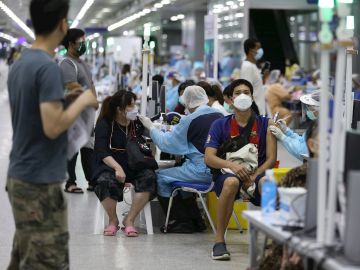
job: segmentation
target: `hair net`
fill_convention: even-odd
[[[280,70],[272,70],[270,73],[268,83],[271,84],[276,83],[279,79],[281,74]]]
[[[183,94],[184,104],[185,102],[185,107],[191,109],[198,107],[202,105],[206,105],[209,101],[205,91],[202,87],[194,85],[193,86],[189,86],[185,88],[185,90]]]

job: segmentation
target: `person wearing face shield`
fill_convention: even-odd
[[[261,198],[261,178],[267,169],[271,169],[275,165],[277,154],[277,150],[276,139],[271,133],[268,127],[272,120],[258,114],[257,106],[254,101],[253,92],[253,87],[250,82],[240,79],[231,82],[229,93],[232,97],[234,114],[225,117],[214,122],[210,129],[205,146],[205,162],[209,167],[213,168],[213,178],[215,182],[215,192],[219,198],[217,210],[217,216],[216,225],[217,229],[215,243],[212,253],[213,260],[230,260],[230,254],[227,250],[224,236],[227,225],[232,214],[234,200],[238,198],[240,189],[247,190],[255,184],[255,188],[250,200],[253,204],[259,206]],[[253,171],[249,171],[245,163],[241,164],[226,159],[223,154],[237,151],[250,144],[254,144],[258,150],[257,159],[258,167]],[[228,147],[223,147],[236,139],[236,149],[230,148],[234,151],[228,151]],[[227,167],[231,172],[221,170]]]
[[[284,119],[279,119],[276,123],[276,125],[271,126],[270,129],[274,135],[283,145],[290,154],[294,156],[303,162],[304,156],[308,156],[308,149],[306,143],[306,134],[300,135],[288,128]],[[313,93],[300,96],[300,100],[304,107],[307,118],[313,121],[317,119],[319,114],[319,108],[320,104],[319,99],[320,95],[320,91],[314,91]]]
[[[96,97],[96,92],[94,84],[92,80],[92,76],[90,67],[80,57],[85,53],[87,49],[84,30],[73,28],[68,30],[66,35],[62,42],[62,44],[67,50],[65,57],[59,64],[63,76],[63,80],[68,96],[76,91],[83,91],[80,89],[90,89]],[[86,179],[88,182],[88,190],[93,191],[95,185],[91,181],[93,162],[93,158],[94,136],[92,136],[87,144],[80,149],[82,166]],[[77,186],[76,182],[77,178],[75,170],[78,153],[76,153],[68,162],[68,177],[65,188],[65,192],[77,194],[83,193],[83,190]]]
[[[145,127],[150,131],[150,135],[154,143],[164,152],[176,155],[182,155],[186,157],[186,161],[181,166],[158,171],[157,176],[157,186],[158,198],[164,212],[166,215],[170,196],[172,192],[172,183],[176,181],[186,181],[205,183],[211,183],[212,179],[210,169],[204,164],[204,146],[208,132],[212,123],[223,116],[218,110],[212,108],[207,105],[209,101],[204,89],[199,86],[187,86],[182,96],[186,109],[191,113],[181,118],[180,123],[173,127],[172,131],[165,133],[155,128],[150,119],[144,116],[139,117]],[[191,233],[195,231],[203,231],[205,227],[196,203],[195,197],[186,197],[179,194],[174,198],[169,224],[166,232]]]
[[[265,92],[263,86],[263,80],[261,74],[261,72],[256,65],[257,61],[258,61],[263,57],[264,53],[263,48],[262,50],[261,44],[257,39],[253,38],[248,38],[244,43],[244,50],[246,55],[246,59],[242,63],[240,74],[240,79],[244,79],[248,81],[252,84],[254,90],[253,97],[254,95],[254,100],[258,107],[261,115],[265,115],[266,110],[265,109]]]
[[[109,218],[109,222],[104,231],[104,236],[115,236],[119,228],[119,220],[116,211],[116,203],[123,200],[123,190],[125,182],[131,182],[135,188],[135,195],[129,213],[124,217],[122,230],[126,236],[133,237],[138,236],[138,232],[134,226],[135,219],[141,210],[150,199],[156,188],[156,176],[154,171],[150,170],[146,170],[134,171],[129,168],[128,163],[127,141],[129,136],[134,135],[139,136],[143,135],[144,127],[137,118],[139,108],[135,105],[136,97],[134,93],[124,90],[120,90],[110,97],[108,97],[104,100],[99,117],[96,124],[95,133],[95,145],[94,149],[95,165],[93,179],[96,184],[95,189],[95,193],[105,210]]]

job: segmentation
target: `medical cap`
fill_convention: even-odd
[[[270,72],[269,79],[269,84],[272,84],[277,82],[281,74],[280,70],[273,70]]]
[[[166,77],[169,78],[173,78],[177,80],[178,82],[182,82],[184,80],[180,74],[176,72],[169,72],[168,76]]]
[[[185,90],[183,94],[183,98],[185,105],[186,108],[192,109],[198,107],[202,105],[206,105],[209,101],[205,91],[202,87],[194,85],[192,86],[188,86]]]

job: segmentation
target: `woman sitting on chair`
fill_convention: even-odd
[[[232,98],[234,114],[215,121],[211,127],[205,147],[205,161],[208,166],[218,170],[214,174],[215,190],[219,199],[217,207],[217,225],[216,242],[213,248],[212,258],[216,260],[230,260],[230,253],[227,251],[224,237],[224,233],[232,213],[234,200],[239,197],[239,191],[241,187],[244,191],[249,191],[248,187],[253,187],[250,201],[259,207],[260,203],[261,186],[260,179],[266,170],[272,168],[276,162],[277,150],[276,139],[271,133],[268,127],[271,120],[265,117],[259,116],[257,107],[253,100],[253,87],[251,83],[246,80],[239,79],[231,82],[229,94]],[[223,149],[224,142],[229,142],[232,138],[237,138],[239,149],[250,144],[254,144],[258,151],[258,165],[256,171],[249,171],[246,163],[239,164],[235,162],[223,159],[218,156],[221,149]],[[222,173],[220,170],[225,168],[229,169]]]
[[[134,221],[136,217],[150,199],[156,188],[156,176],[153,170],[143,170],[139,172],[135,172],[129,169],[128,165],[126,145],[129,134],[135,134],[140,137],[145,129],[137,118],[138,110],[135,104],[136,96],[134,93],[123,90],[117,92],[111,97],[105,98],[95,129],[95,144],[94,151],[96,164],[93,178],[96,182],[95,192],[102,204],[109,218],[109,223],[104,231],[104,235],[111,236],[115,235],[119,228],[119,220],[116,211],[117,202],[123,200],[123,190],[125,182],[131,182],[135,187],[135,195],[128,215],[124,217],[122,230],[126,236],[134,237],[139,235],[134,226]]]

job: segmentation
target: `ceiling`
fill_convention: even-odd
[[[154,3],[159,2],[161,0],[156,1],[152,0],[96,0],[85,15],[78,26],[79,28],[92,27],[106,27],[114,23],[135,12],[140,11],[146,7],[152,7]],[[167,18],[171,15],[180,13],[181,12],[200,10],[206,9],[207,0],[176,0],[176,2],[163,7],[160,11],[153,12],[143,18],[147,17],[146,19],[150,21],[152,17],[160,18],[161,17]],[[28,37],[24,31],[1,10],[0,11],[0,31],[17,37],[22,36]],[[2,0],[22,21],[26,22],[29,18],[29,6],[30,0]],[[70,20],[74,20],[77,15],[86,1],[87,0],[71,0],[71,5],[68,17]]]

